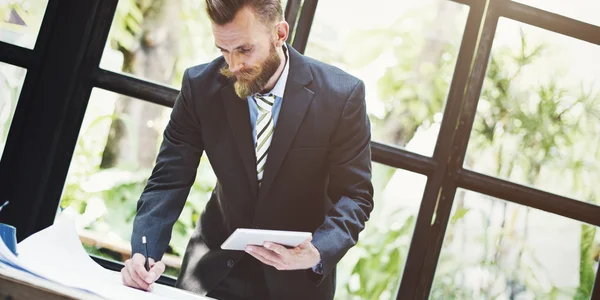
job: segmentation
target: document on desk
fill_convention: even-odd
[[[124,286],[122,282],[120,273],[108,270],[99,265],[87,254],[80,241],[74,223],[67,220],[62,220],[22,241],[17,247],[18,257],[11,253],[0,239],[0,267],[4,267],[16,269],[62,285],[86,291],[108,299],[188,299],[193,300],[210,299],[175,288],[154,283],[154,288],[152,292],[147,292]]]

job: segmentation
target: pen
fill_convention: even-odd
[[[8,200],[4,202],[5,203],[0,206],[0,211],[10,202]]]
[[[146,236],[143,236],[142,239],[142,243],[144,244],[145,254],[145,267],[148,272],[150,270],[149,263],[148,251],[147,247]]]

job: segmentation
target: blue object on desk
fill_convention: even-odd
[[[2,223],[0,223],[0,237],[6,246],[16,255],[17,255],[17,245],[16,232],[16,228],[10,225]]]

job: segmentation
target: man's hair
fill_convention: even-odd
[[[212,22],[219,25],[223,25],[228,23],[233,20],[238,11],[245,7],[249,7],[253,9],[259,19],[265,24],[278,22],[283,20],[283,12],[280,0],[206,0],[206,10]]]

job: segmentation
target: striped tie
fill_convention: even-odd
[[[257,102],[258,114],[256,124],[256,142],[255,146],[257,163],[257,174],[259,182],[262,180],[268,152],[274,130],[274,126],[271,112],[275,97],[273,94],[265,95],[256,94],[253,99]]]

